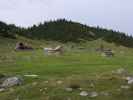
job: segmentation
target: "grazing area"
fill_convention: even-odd
[[[28,39],[20,37],[17,39],[12,39],[0,37],[0,77],[13,77],[2,82],[4,83],[0,82],[3,86],[10,85],[5,82],[12,81],[11,87],[5,87],[0,89],[0,99],[3,100],[132,100],[133,96],[133,78],[132,80],[133,72],[133,49],[128,48],[121,46],[117,46],[112,43],[107,43],[102,40],[96,40],[77,43],[62,43],[53,41],[33,40]],[[55,47],[60,44],[63,48],[63,53],[58,55],[47,55],[43,49],[45,47],[53,46]],[[16,51],[14,50],[15,46],[19,41],[23,42],[28,44],[34,48],[33,50]],[[96,49],[99,48],[101,43],[104,45],[104,48],[109,48],[113,50],[114,56],[102,56],[102,53]],[[21,81],[20,80],[16,77],[20,77]],[[16,83],[12,82],[15,81]]]

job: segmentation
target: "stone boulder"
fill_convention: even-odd
[[[10,77],[8,78],[7,78],[2,82],[1,87],[3,88],[7,88],[18,85],[21,85],[23,81],[22,78],[18,77]]]
[[[80,96],[88,96],[88,92],[86,91],[81,91],[80,94]]]
[[[90,91],[89,96],[93,98],[98,96],[98,93],[94,91],[95,92],[91,92]]]
[[[133,84],[133,77],[132,76],[128,76],[127,78],[126,76],[127,83],[129,84]]]
[[[114,71],[111,72],[114,74],[115,74],[127,76],[129,73],[125,68],[120,68]]]
[[[21,42],[20,42],[16,44],[15,50],[33,50],[33,48],[29,46],[28,46],[25,44]]]

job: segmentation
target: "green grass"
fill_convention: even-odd
[[[64,46],[65,50],[63,55],[59,55],[55,56],[56,55],[47,56],[44,52],[40,47],[54,45],[58,44],[60,43],[43,41],[30,40],[21,38],[21,41],[25,41],[30,44],[36,49],[32,51],[14,51],[15,43],[19,40],[12,40],[0,38],[0,73],[6,74],[8,76],[14,76],[19,75],[24,78],[24,82],[22,86],[18,86],[8,89],[4,92],[0,92],[0,100],[15,100],[17,97],[20,100],[69,100],[70,97],[73,100],[92,100],[90,99],[97,100],[132,100],[133,96],[133,89],[117,91],[121,86],[127,83],[121,79],[121,76],[111,74],[112,70],[117,70],[115,69],[123,68],[127,69],[131,73],[133,73],[133,61],[132,63],[133,57],[133,50],[128,48],[121,47],[117,47],[113,44],[109,44],[104,42],[100,40],[89,42],[77,44],[73,44],[75,48],[71,49],[72,43],[62,44]],[[80,91],[79,89],[76,89],[71,92],[68,92],[64,89],[72,84],[79,85],[83,90],[90,91],[96,91],[99,93],[103,91],[108,91],[111,95],[107,96],[103,96],[99,95],[98,97],[94,98],[86,97],[82,97],[79,95]],[[115,56],[110,58],[102,57],[100,53],[94,50],[100,45],[100,43],[104,44],[108,48],[112,48],[115,52]],[[24,77],[25,74],[36,74],[40,76],[36,78]],[[60,79],[63,83],[61,84],[56,84]],[[91,83],[93,83],[95,87],[91,87]],[[84,47],[84,49],[79,49],[80,47]],[[45,82],[48,81],[48,83]]]

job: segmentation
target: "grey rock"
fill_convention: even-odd
[[[98,96],[98,93],[96,92],[91,92],[90,91],[89,96],[93,98]]]
[[[39,76],[39,75],[32,74],[30,75],[26,74],[28,75],[23,75],[26,77],[30,77],[35,78]]]
[[[65,90],[69,92],[72,92],[74,90],[71,88],[66,88]]]
[[[100,93],[100,95],[104,96],[108,96],[111,95],[107,92],[104,91]]]
[[[48,90],[47,86],[46,88],[45,86],[44,90]]]
[[[83,88],[79,88],[80,91],[84,89]]]
[[[118,69],[116,71],[112,71],[113,73],[118,74],[127,75],[128,73],[128,71],[126,69],[122,68]]]
[[[40,89],[40,92],[44,91],[42,90],[44,89]]]
[[[56,82],[58,83],[56,84],[62,84],[64,82],[60,80]]]
[[[131,87],[127,85],[122,85],[121,88],[124,89],[129,89]]]
[[[133,84],[133,77],[126,77],[127,83],[129,84]]]
[[[4,88],[0,88],[0,92],[2,92],[6,90]]]
[[[2,84],[1,87],[7,88],[10,87],[17,85],[21,85],[22,83],[22,78],[16,77],[11,77],[6,79],[5,79]]]
[[[80,96],[88,96],[88,92],[86,91],[81,91],[80,94]]]
[[[128,84],[133,84],[133,79],[131,80],[130,81],[129,79]]]

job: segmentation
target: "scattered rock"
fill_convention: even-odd
[[[2,92],[6,90],[4,88],[0,88],[0,92]]]
[[[109,93],[104,91],[100,93],[101,95],[105,96],[109,96]]]
[[[127,81],[133,78],[131,77],[127,76],[129,77],[125,77],[125,78]]]
[[[31,77],[35,78],[39,76],[40,75],[31,74],[33,75],[23,75],[26,77]]]
[[[5,79],[2,84],[1,87],[7,88],[10,87],[17,85],[21,85],[22,83],[22,78],[16,77],[11,77],[6,79]]]
[[[127,85],[122,85],[121,88],[124,89],[129,89],[131,87]]]
[[[20,42],[16,44],[15,50],[32,50],[34,49],[30,46],[27,46],[27,45],[21,42]]]
[[[40,89],[40,92],[44,91],[42,90],[44,89]]]
[[[133,84],[133,79],[131,80],[130,81],[129,79],[128,84]]]
[[[79,88],[80,91],[84,89],[83,88]]]
[[[86,91],[81,91],[80,94],[80,96],[88,96],[88,92]]]
[[[35,86],[38,84],[37,82],[33,82],[32,85]]]
[[[62,84],[64,82],[60,80],[56,82],[58,83],[56,84]]]
[[[47,90],[49,88],[44,88],[44,90]]]
[[[74,90],[71,88],[66,88],[65,90],[69,92],[72,92]]]
[[[106,57],[113,57],[114,56],[114,52],[110,49],[104,50],[103,51],[101,47],[102,54],[101,55],[101,56]]]
[[[124,75],[127,75],[128,73],[128,71],[126,69],[122,68],[118,69],[116,71],[112,71],[112,73]]]
[[[89,96],[93,98],[98,96],[98,93],[96,92],[91,92],[90,91]]]
[[[133,77],[126,77],[126,79],[128,82],[128,84],[133,84]]]

